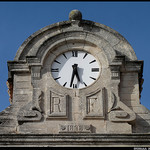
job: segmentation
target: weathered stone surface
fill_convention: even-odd
[[[33,146],[34,147],[43,147],[47,146],[52,147],[66,147],[70,146],[75,147],[101,147],[150,147],[149,142],[150,144],[150,135],[148,134],[90,134],[84,133],[86,134],[14,134],[10,135],[6,134],[0,134],[0,143],[2,146],[9,147],[7,146],[16,147],[25,147],[23,146],[29,147]]]
[[[121,123],[107,122],[107,132],[110,133],[114,133],[115,135],[116,132],[121,134],[125,133],[125,134],[133,132],[132,131],[131,125],[130,125],[127,123]]]

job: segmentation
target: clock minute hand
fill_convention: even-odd
[[[80,81],[79,75],[76,67],[76,71],[75,74],[77,77],[78,81]]]
[[[75,75],[74,72],[73,70],[71,80],[70,87],[72,87],[73,80]]]
[[[75,65],[72,65],[73,69],[71,80],[70,87],[72,87],[72,82],[73,84],[74,77],[76,73],[77,68],[77,64],[73,64]]]

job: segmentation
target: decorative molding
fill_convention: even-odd
[[[111,79],[113,80],[117,79],[120,80],[120,66],[116,65],[110,65],[111,73]]]
[[[40,88],[37,87],[37,84],[35,84],[35,78],[32,76],[31,76],[32,80],[31,82],[33,87],[32,96],[32,101],[28,102],[27,104],[20,108],[20,110],[18,112],[17,117],[18,121],[40,121],[42,117],[42,114],[41,114],[43,111],[40,104],[41,104],[42,98],[43,100],[43,93]],[[35,66],[31,68],[31,73],[32,75],[32,72],[40,72],[40,68],[42,67],[36,66]],[[36,78],[37,80],[37,77]],[[39,77],[38,78],[39,80]]]
[[[33,89],[33,94],[32,101],[31,101],[27,104],[21,108],[20,109],[17,116],[18,121],[40,121],[42,117],[42,110],[40,104],[43,96],[43,92],[38,88],[39,89]]]
[[[149,147],[150,145],[150,134],[135,134],[137,133],[131,134],[93,134],[95,133],[87,134],[83,133],[77,134],[79,133],[73,134],[66,134],[62,133],[58,135],[59,134],[29,134],[25,133],[27,134],[0,134],[0,143],[1,147],[13,147],[15,146],[20,147],[24,146],[25,147],[30,147],[28,146],[34,147],[32,146],[41,147],[52,147],[56,146],[61,147],[67,147],[65,146],[72,147],[76,147],[80,146],[85,147],[96,147],[107,147],[105,146],[112,147],[137,147],[137,149],[143,147],[145,148],[142,149],[146,149],[145,147]]]
[[[41,72],[41,66],[37,66],[39,65],[35,66],[31,66],[31,76],[32,82],[33,84],[33,80],[40,80],[41,76],[40,70]]]
[[[33,91],[32,104],[32,110],[36,110],[40,112],[42,112],[42,110],[40,104],[43,98],[43,92],[38,88],[34,88]]]
[[[116,95],[112,92],[111,93],[111,99],[112,105],[110,109],[110,111],[116,110],[120,110],[120,108],[117,104],[117,99]]]
[[[17,116],[17,120],[20,121],[40,121],[42,117],[41,112],[40,112],[36,110],[32,110],[32,101],[29,102],[29,103],[21,108],[20,109]]]
[[[112,94],[111,98],[115,99],[113,100],[114,102],[112,107],[109,113],[109,120],[113,122],[133,122],[136,118],[136,116],[134,112],[127,106],[123,103],[117,99],[116,95],[112,92],[111,94]]]

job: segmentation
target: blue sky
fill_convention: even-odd
[[[68,20],[68,16],[71,10],[76,9],[80,10],[82,13],[83,19],[88,20],[100,23],[108,26],[112,28],[117,31],[126,38],[133,48],[137,56],[138,60],[144,60],[144,68],[143,75],[144,81],[142,94],[140,102],[150,110],[150,100],[149,96],[150,90],[150,81],[149,77],[150,73],[150,2],[124,2],[108,2],[94,1],[96,2],[88,1],[81,2],[79,1],[63,1],[55,2],[50,1],[44,2],[23,2],[0,2],[0,54],[1,52],[0,59],[0,111],[4,110],[5,108],[9,106],[9,97],[7,93],[7,89],[6,82],[8,77],[7,60],[13,60],[18,49],[25,40],[32,34],[42,28],[48,25],[58,22]]]

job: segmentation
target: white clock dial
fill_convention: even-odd
[[[95,57],[91,55],[91,54],[84,51],[79,51],[75,50],[73,51],[69,51],[62,54],[57,57],[53,62],[51,68],[51,72],[54,79],[54,80],[62,86],[68,88],[78,88],[78,89],[86,87],[90,85],[97,80],[98,77],[100,73],[101,69],[99,64]]]

